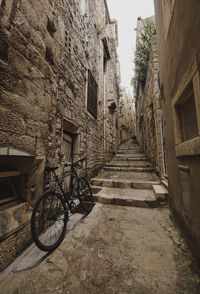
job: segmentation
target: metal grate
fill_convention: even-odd
[[[90,71],[88,71],[88,87],[87,104],[87,110],[94,115],[95,118],[97,118],[97,84]]]
[[[195,99],[194,94],[193,94],[189,96],[189,97],[183,105],[181,106],[183,131],[184,139],[184,141],[186,141],[196,137],[199,135],[198,132],[198,127],[196,111]]]

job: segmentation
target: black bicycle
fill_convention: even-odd
[[[51,251],[58,247],[64,238],[66,230],[67,223],[69,219],[69,212],[73,214],[78,211],[82,208],[86,214],[90,212],[94,204],[93,196],[89,182],[84,178],[78,176],[76,169],[78,167],[80,167],[80,163],[86,160],[86,158],[82,158],[74,163],[65,163],[63,167],[71,167],[69,171],[65,171],[62,176],[58,176],[55,171],[59,168],[58,166],[54,167],[47,167],[46,171],[53,173],[55,181],[55,187],[45,192],[37,201],[32,213],[31,222],[31,231],[33,240],[39,249],[46,251]],[[69,193],[65,193],[63,187],[63,179],[70,176],[71,176],[71,183],[72,189],[69,197]]]

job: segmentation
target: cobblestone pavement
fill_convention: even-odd
[[[198,276],[195,272],[191,255],[187,248],[185,241],[180,235],[179,231],[169,217],[169,212],[167,208],[139,208],[123,206],[96,204],[91,213],[77,224],[73,230],[68,233],[65,239],[58,249],[53,252],[49,257],[34,269],[17,273],[11,273],[0,283],[0,294],[44,294],[48,293],[65,294],[161,294],[195,294],[200,293],[200,285]]]

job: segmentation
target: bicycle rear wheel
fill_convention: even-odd
[[[39,249],[46,251],[51,251],[58,247],[64,238],[68,219],[68,213],[65,202],[61,196],[54,191],[48,191],[41,196],[38,200],[33,210],[31,220],[31,231],[33,240]]]
[[[84,178],[80,178],[78,185],[78,195],[80,203],[82,207],[86,212],[90,212],[92,209],[94,205],[94,200],[91,189],[89,182]]]

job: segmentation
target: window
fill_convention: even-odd
[[[0,172],[0,205],[3,205],[9,203],[18,199],[18,194],[16,188],[16,186],[20,180],[18,176],[17,179],[18,177],[17,181],[14,181],[16,176],[20,175],[18,171],[10,171],[8,172]]]
[[[26,199],[25,194],[26,196],[27,180],[28,178],[26,174],[27,170],[23,172],[23,166],[27,166],[33,158],[30,154],[16,149],[11,147],[4,146],[0,148],[0,206],[13,202],[17,200],[23,201]]]
[[[87,98],[87,109],[96,119],[97,117],[97,88],[98,88],[97,84],[90,71],[88,69],[88,81]]]
[[[195,102],[194,93],[192,93],[189,97],[184,104],[181,105],[182,126],[183,132],[183,140],[185,141],[189,140],[198,136],[198,130],[197,119]]]
[[[174,123],[174,130],[176,149],[176,156],[191,156],[200,154],[200,92],[199,73],[197,64],[196,60],[189,68],[185,73],[182,79],[182,81],[175,95],[172,100],[173,113]]]
[[[176,117],[178,121],[179,127],[179,143],[181,143],[192,139],[196,137],[198,137],[198,127],[196,109],[194,91],[192,82],[191,81],[184,91],[182,95],[180,100],[176,103],[175,107]]]

